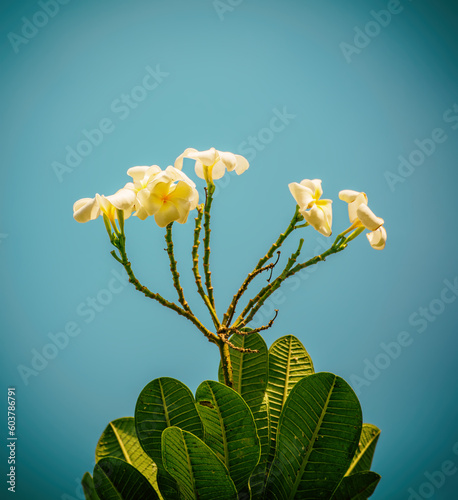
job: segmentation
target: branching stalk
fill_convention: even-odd
[[[175,311],[175,312],[191,321],[211,342],[216,343],[220,342],[218,336],[213,333],[209,330],[191,313],[178,305],[163,298],[160,294],[150,291],[147,287],[142,285],[136,277],[132,269],[130,261],[128,259],[125,246],[126,240],[124,232],[122,232],[115,242],[114,244],[119,250],[120,257],[118,257],[114,251],[112,253],[113,257],[123,265],[129,278],[129,282],[133,284],[136,289],[141,292],[147,297],[157,301],[164,306]]]
[[[218,329],[220,324],[215,310],[206,294],[202,284],[202,280],[199,269],[199,258],[198,251],[200,243],[199,238],[202,227],[203,210],[202,206],[197,206],[198,214],[195,220],[194,238],[192,252],[193,267],[192,268],[198,292],[208,309],[213,321],[215,328]]]
[[[210,224],[210,214],[214,191],[215,191],[215,185],[211,182],[207,182],[206,195],[206,200],[204,208],[204,230],[205,234],[204,239],[204,252],[203,263],[205,279],[205,283],[209,301],[215,311],[215,307],[213,289],[211,281],[211,274],[209,260],[210,262],[210,235],[211,231]]]
[[[172,275],[173,283],[178,295],[178,299],[184,310],[192,314],[192,312],[184,296],[183,288],[180,283],[179,274],[173,248],[174,248],[172,237],[172,230],[173,222],[167,225],[166,230],[165,238],[167,246],[167,251],[169,258],[170,264],[170,268]]]

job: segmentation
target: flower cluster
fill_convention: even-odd
[[[74,204],[74,218],[79,222],[85,222],[96,219],[102,213],[114,227],[119,211],[123,212],[124,220],[132,214],[143,220],[150,216],[154,216],[156,223],[162,228],[175,221],[182,224],[186,222],[190,211],[198,207],[199,197],[195,184],[182,170],[184,157],[195,160],[195,172],[198,177],[205,180],[210,185],[224,175],[226,171],[234,171],[239,175],[248,169],[249,163],[243,156],[214,149],[199,151],[193,148],[187,148],[175,161],[173,166],[168,166],[164,171],[158,165],[132,167],[126,173],[134,179],[114,194],[109,196],[102,196],[98,194],[93,198],[83,198]],[[304,179],[300,183],[294,182],[289,184],[289,189],[297,204],[299,212],[308,224],[328,238],[332,233],[332,200],[322,198],[323,192],[320,179]],[[354,230],[360,231],[366,229],[370,231],[367,235],[370,245],[375,249],[382,250],[385,246],[387,236],[383,219],[375,216],[368,206],[368,199],[366,193],[349,190],[344,190],[339,192],[339,198],[347,203],[351,225],[342,235]]]
[[[365,228],[370,231],[367,235],[370,244],[374,249],[381,250],[385,248],[387,236],[386,230],[383,226],[384,220],[378,217],[372,212],[368,206],[368,201],[366,193],[349,190],[344,190],[339,193],[340,199],[348,203],[349,218],[352,225],[350,229],[359,228]]]
[[[199,196],[194,182],[185,174],[181,171],[184,157],[196,160],[195,167],[196,174],[210,182],[223,176],[226,169],[230,171],[235,170],[237,174],[243,173],[249,166],[248,162],[244,157],[227,152],[218,151],[213,148],[207,151],[200,152],[192,148],[188,148],[175,160],[175,166],[168,166],[164,171],[158,165],[148,166],[138,166],[130,168],[127,173],[134,181],[127,184],[113,195],[107,196],[96,194],[94,198],[84,198],[77,201],[73,207],[75,221],[84,222],[95,219],[102,215],[106,216],[114,228],[115,221],[118,217],[118,211],[122,211],[125,220],[132,214],[143,220],[150,216],[154,216],[156,222],[160,227],[164,227],[173,222],[185,223],[191,210],[195,209],[199,201]]]

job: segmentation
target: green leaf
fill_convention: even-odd
[[[291,335],[287,335],[275,341],[269,349],[269,371],[267,388],[267,392],[269,400],[270,422],[270,434],[271,440],[269,462],[272,461],[275,452],[277,427],[281,412],[288,396],[297,382],[305,377],[314,373],[313,363],[308,353],[300,341],[295,337]]]
[[[371,424],[363,424],[361,435],[359,442],[358,448],[350,466],[346,473],[346,475],[354,474],[358,472],[366,471],[370,470],[376,446],[381,432],[379,428]]]
[[[201,438],[203,437],[203,426],[196,408],[194,397],[188,387],[178,380],[166,377],[162,377],[154,380],[145,386],[138,398],[135,411],[135,423],[137,435],[144,451],[151,457],[158,467],[162,466],[161,441],[162,432],[168,427],[176,426],[188,431]]]
[[[82,481],[82,486],[85,497],[86,500],[100,500],[100,499],[95,490],[93,479],[90,473],[86,472],[83,476]]]
[[[382,476],[370,471],[365,471],[363,472],[359,472],[343,478],[337,489],[332,496],[332,500],[365,500],[373,494]]]
[[[251,408],[257,426],[258,434],[261,444],[261,454],[259,462],[252,474],[249,482],[251,493],[251,500],[262,500],[264,495],[264,487],[267,475],[267,469],[270,443],[269,422],[269,415],[268,398],[266,394],[264,396],[263,403],[256,409]]]
[[[237,490],[247,486],[249,477],[259,461],[260,453],[260,445],[255,422],[252,413],[244,399],[234,390],[218,382],[212,381],[204,381],[199,386],[196,392],[197,407],[204,426],[206,444],[215,452],[217,456],[226,466]]]
[[[166,377],[162,377],[154,380],[145,386],[138,398],[135,411],[135,423],[137,435],[144,451],[151,457],[158,467],[158,474],[157,478],[159,489],[163,497],[168,500],[180,500],[180,495],[175,480],[170,476],[162,465],[161,442],[161,434],[167,427],[176,426],[193,433],[197,436],[203,438],[203,426],[197,411],[194,398],[188,387],[178,380]]]
[[[162,443],[163,463],[170,475],[178,482],[184,500],[237,500],[237,492],[226,467],[206,444],[196,436],[177,427],[169,427],[162,433]]]
[[[240,394],[248,405],[254,417],[261,446],[261,454],[259,466],[266,461],[270,447],[270,428],[268,410],[268,402],[265,393],[267,385],[268,375],[268,351],[267,346],[263,338],[258,333],[247,335],[240,335],[236,334],[231,337],[231,342],[237,347],[259,351],[256,353],[245,353],[235,350],[231,350],[231,358],[233,370],[234,389]],[[220,382],[224,384],[224,378],[220,365],[219,378]],[[252,496],[254,493],[254,484],[252,484]],[[245,330],[250,331],[247,327]]]
[[[304,378],[295,385],[286,401],[279,420],[276,453],[270,470],[266,487],[266,497],[273,500],[314,499],[329,500],[336,489],[350,464],[358,444],[362,426],[362,414],[358,399],[352,389],[342,378],[330,373],[318,373]]]
[[[231,342],[237,347],[259,351],[256,353],[246,353],[235,350],[231,350],[231,359],[233,371],[233,389],[241,395],[247,401],[258,400],[259,405],[261,403],[266,389],[268,377],[268,351],[267,346],[264,340],[258,333],[246,335],[235,334],[231,338]],[[224,378],[220,364],[219,375],[219,381],[224,384]],[[244,329],[249,331],[250,329]]]
[[[133,466],[147,478],[154,487],[158,490],[156,477],[157,473],[157,468],[155,464],[147,454],[143,450],[138,439],[135,428],[135,422],[133,417],[126,417],[117,419],[109,423],[102,434],[97,444],[95,457],[97,462],[106,457],[112,457],[121,459]]]
[[[97,493],[101,500],[155,500],[160,498],[152,486],[144,476],[136,469],[131,465],[122,460],[117,458],[108,457],[102,459],[95,465],[94,472],[94,485]]]

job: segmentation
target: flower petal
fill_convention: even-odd
[[[195,172],[198,177],[202,179],[205,179],[203,164],[199,161],[197,160],[195,163]]]
[[[353,202],[358,195],[363,193],[361,193],[353,190],[341,190],[339,193],[339,198],[343,201],[349,203]]]
[[[360,204],[356,211],[357,216],[358,218],[364,226],[366,228],[371,231],[374,231],[384,224],[384,220],[378,217],[372,212],[368,206],[364,204]]]
[[[73,208],[73,215],[74,219],[78,222],[83,223],[96,219],[100,214],[100,210],[95,198],[83,198],[74,203]]]
[[[309,188],[303,185],[296,182],[288,184],[290,191],[296,202],[299,206],[301,210],[306,210],[313,201],[313,191]]]
[[[137,193],[137,198],[142,208],[146,211],[148,215],[152,215],[156,213],[161,207],[163,203],[162,195],[161,197],[156,193],[151,192],[147,187]],[[161,191],[158,192],[161,193]]]
[[[362,205],[366,205],[367,207],[367,201],[368,203],[367,197],[365,193],[358,193],[358,194],[355,198],[348,206],[349,217],[350,221],[352,224],[356,224],[360,223],[360,221],[357,212],[358,208]]]
[[[197,150],[193,148],[187,148],[181,155],[177,157],[174,164],[175,168],[181,170],[183,165],[183,158],[185,157],[189,157],[189,154],[192,153],[197,152]]]
[[[218,157],[218,152],[214,149],[216,148],[210,148],[209,150],[201,151],[197,151],[195,150],[187,155],[188,157],[193,159],[198,160],[204,165],[210,166],[212,165],[217,161]]]
[[[320,198],[322,196],[323,192],[321,185],[322,181],[319,179],[310,180],[308,179],[303,179],[300,184],[310,189],[313,194],[313,196],[316,200]]]
[[[170,201],[165,201],[160,208],[154,215],[156,223],[161,227],[165,227],[170,223],[178,219],[180,216],[179,212],[175,204]]]
[[[385,228],[382,226],[376,230],[371,232],[366,235],[372,248],[376,249],[377,250],[383,250],[385,247],[387,236]]]
[[[136,196],[135,192],[127,188],[123,188],[119,190],[114,194],[106,197],[106,198],[113,206],[119,210],[127,210],[132,209],[136,200]]]
[[[189,186],[195,187],[196,185],[185,173],[178,169],[172,166],[168,166],[164,172],[164,177],[168,177],[170,180],[175,181],[182,181],[186,182]]]
[[[322,234],[327,237],[332,234],[331,223],[332,225],[332,213],[331,204],[327,204],[322,207],[318,205],[314,204],[309,211],[304,211],[306,210],[300,212],[303,216],[306,221],[315,229]]]
[[[149,216],[148,212],[144,208],[140,206],[136,211],[134,215],[137,216],[140,220],[144,220]]]
[[[216,180],[222,178],[224,175],[226,171],[226,164],[222,161],[218,161],[213,167],[209,167],[210,172],[210,176],[212,180]]]
[[[248,160],[244,157],[240,155],[235,155],[237,162],[235,169],[237,175],[241,175],[243,173],[249,168],[249,164]]]
[[[235,169],[237,164],[237,160],[234,154],[229,152],[216,151],[219,155],[220,159],[229,172]]]
[[[138,166],[132,167],[128,169],[127,174],[133,178],[134,182],[141,182],[147,173],[151,175],[151,174],[160,172],[161,170],[159,166],[155,165],[151,166]]]

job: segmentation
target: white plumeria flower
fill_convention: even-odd
[[[299,211],[306,221],[320,233],[327,237],[332,234],[332,200],[320,199],[323,193],[321,186],[321,180],[317,179],[311,180],[305,179],[298,183],[290,183],[288,186],[292,195],[299,206]]]
[[[117,216],[117,210],[123,210],[125,220],[130,216],[133,210],[136,197],[134,192],[129,189],[123,188],[112,195],[106,197],[98,194],[93,198],[84,198],[77,201],[73,207],[73,216],[77,222],[83,223],[98,218],[101,214],[105,214],[114,226]]]
[[[166,170],[152,175],[146,183],[136,194],[137,201],[136,206],[136,216],[143,220],[149,216],[154,215],[156,223],[161,227],[165,227],[171,222],[176,221],[182,224],[186,222],[190,211],[197,207],[198,201],[198,193],[195,187],[195,183],[188,178],[183,172],[169,165]]]
[[[249,167],[249,163],[243,156],[227,152],[218,151],[214,148],[204,151],[198,151],[193,148],[187,148],[176,160],[174,164],[176,168],[181,170],[183,165],[183,158],[189,158],[195,160],[195,172],[198,177],[210,182],[214,180],[219,179],[225,174],[226,168],[229,172],[234,170],[239,175],[246,171]]]
[[[385,248],[387,236],[386,230],[383,226],[384,220],[376,216],[367,205],[368,201],[366,193],[349,190],[344,190],[339,192],[339,198],[348,203],[349,218],[353,227],[364,227],[370,231],[367,235],[368,240],[373,249],[381,250]]]

